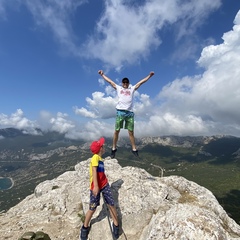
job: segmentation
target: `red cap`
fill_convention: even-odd
[[[103,137],[101,138],[97,141],[92,142],[91,147],[90,145],[90,150],[91,150],[93,154],[95,154],[99,153],[100,150],[103,145],[104,145],[105,140]]]

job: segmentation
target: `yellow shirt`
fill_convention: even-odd
[[[100,191],[108,182],[108,181],[105,174],[104,164],[101,157],[97,154],[94,154],[91,159],[89,171],[90,173],[90,188],[92,191],[94,187],[93,178],[93,174],[92,169],[93,167],[97,167],[97,176],[98,184]]]

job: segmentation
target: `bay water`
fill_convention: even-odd
[[[12,183],[13,185],[11,178],[4,178],[6,177],[2,178],[0,176],[0,190],[6,190],[12,187]]]

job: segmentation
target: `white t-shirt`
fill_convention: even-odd
[[[117,109],[122,110],[133,111],[133,99],[135,88],[135,84],[134,86],[130,86],[127,88],[123,88],[122,86],[118,85],[116,85],[116,87],[118,98],[118,102],[116,108]]]

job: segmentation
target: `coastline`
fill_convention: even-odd
[[[11,186],[9,188],[1,190],[1,191],[8,190],[12,188],[13,188],[14,184],[14,180],[10,177],[0,177],[0,179],[10,179],[11,183]]]
[[[10,176],[9,179],[10,179],[12,184],[10,188],[7,189],[9,189],[13,188],[14,184],[14,182],[12,178]]]

